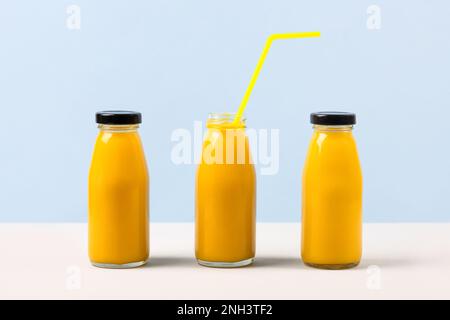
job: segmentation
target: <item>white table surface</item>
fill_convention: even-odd
[[[323,271],[305,267],[299,260],[300,225],[296,224],[259,224],[257,230],[257,257],[254,266],[238,269],[212,269],[199,266],[193,258],[194,247],[193,224],[151,224],[151,260],[147,267],[129,270],[108,270],[91,267],[87,257],[87,235],[86,224],[0,224],[0,299],[22,298],[29,299],[104,299],[298,299],[348,299],[394,299],[399,298],[450,299],[450,224],[365,224],[364,258],[361,265],[356,269],[344,271]]]

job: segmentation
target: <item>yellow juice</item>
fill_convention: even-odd
[[[302,215],[302,258],[305,263],[314,267],[334,269],[341,269],[355,266],[359,264],[362,253],[362,177],[356,144],[352,132],[352,126],[328,126],[316,125],[308,152],[303,174]]]
[[[251,263],[255,255],[256,201],[256,181],[255,170],[251,158],[248,139],[245,133],[245,127],[242,123],[237,125],[231,123],[233,119],[225,114],[209,120],[207,124],[208,129],[203,147],[202,159],[197,171],[196,184],[196,256],[200,264],[215,267],[234,267],[243,266]]]
[[[140,138],[137,132],[137,126],[133,125],[110,126],[105,124],[101,129],[96,142],[89,177],[89,256],[94,265],[102,267],[133,267],[141,265],[147,261],[149,253],[148,235],[149,231],[148,204],[149,181],[146,162]]]

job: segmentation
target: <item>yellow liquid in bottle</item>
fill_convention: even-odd
[[[256,179],[254,166],[251,160],[248,138],[245,133],[245,127],[234,127],[231,123],[217,124],[207,123],[208,131],[204,142],[202,160],[197,170],[196,185],[196,256],[200,263],[208,266],[225,267],[242,266],[250,263],[255,254],[256,200]]]
[[[149,253],[148,235],[149,231],[148,204],[149,181],[146,162],[140,138],[136,130],[125,131],[101,130],[96,142],[89,177],[89,256],[94,265],[111,267],[132,264],[140,265],[147,261]]]
[[[347,130],[339,128],[316,127],[309,148],[303,174],[302,215],[302,257],[304,262],[309,265],[320,268],[339,269],[352,267],[359,264],[362,252],[362,177],[356,144],[351,131],[351,126]]]

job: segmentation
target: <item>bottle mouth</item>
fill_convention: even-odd
[[[245,128],[245,125],[246,119],[242,117],[238,123],[234,123],[235,117],[236,117],[236,113],[223,112],[218,112],[216,113],[210,113],[208,114],[207,125],[208,129],[210,127],[235,128]]]

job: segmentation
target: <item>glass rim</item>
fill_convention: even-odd
[[[212,112],[208,114],[208,120],[225,120],[234,121],[235,117],[236,117],[236,113],[226,112]],[[245,122],[246,120],[245,116],[240,119],[241,122]]]

